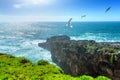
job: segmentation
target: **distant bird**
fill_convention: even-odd
[[[81,19],[85,17],[86,17],[86,15],[82,15],[81,18]]]
[[[111,8],[112,7],[108,7],[105,11],[106,14]]]
[[[72,27],[71,23],[72,19],[71,17],[66,25],[68,27],[72,28]]]

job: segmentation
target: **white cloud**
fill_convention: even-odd
[[[13,7],[17,8],[21,8],[23,6],[19,4],[14,4]]]
[[[22,1],[13,5],[14,8],[20,8],[30,6],[40,5],[41,6],[45,5],[49,5],[53,3],[55,0],[22,0]]]

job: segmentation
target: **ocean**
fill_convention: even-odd
[[[52,63],[51,55],[49,51],[44,49],[40,47],[38,47],[38,43],[41,43],[46,41],[46,39],[52,36],[59,35],[65,35],[69,36],[72,40],[94,40],[98,42],[120,42],[120,22],[73,22],[72,24],[73,28],[66,27],[66,22],[0,22],[0,53],[4,53],[11,54],[18,57],[25,57],[31,60],[31,61],[36,63],[38,60],[42,59],[47,60]]]

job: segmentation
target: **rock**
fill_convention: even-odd
[[[54,36],[52,37],[47,39],[47,42],[43,43],[39,43],[38,46],[42,47],[48,50],[50,50],[52,43],[57,42],[64,42],[62,41],[66,42],[71,40],[70,39],[69,37],[64,35],[65,36]]]
[[[118,56],[118,51],[120,51],[120,43],[118,42],[96,42],[92,40],[78,40],[80,41],[70,40],[71,39],[67,36],[63,36],[65,35],[61,36],[56,36],[46,39],[48,40],[44,43],[40,43],[38,44],[39,46],[49,50],[51,51],[52,58],[53,62],[54,62],[63,69],[64,72],[73,76],[88,75],[94,76],[95,77],[99,75],[102,75],[107,76],[113,79],[114,80],[120,80],[120,75],[119,77],[120,71],[120,58]]]
[[[120,51],[116,54],[115,55],[115,60],[116,60],[120,59]]]

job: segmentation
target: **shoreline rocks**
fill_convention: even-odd
[[[77,40],[79,41],[71,40],[68,36],[62,35],[64,36],[56,36],[46,39],[48,40],[44,43],[39,43],[38,46],[42,47],[50,51],[52,56],[51,55],[53,62],[54,62],[63,69],[63,71],[67,74],[69,74],[73,76],[88,75],[94,76],[95,77],[99,75],[103,75],[112,78],[114,80],[120,80],[120,57],[119,53],[120,49],[120,42],[96,42],[92,40]]]

